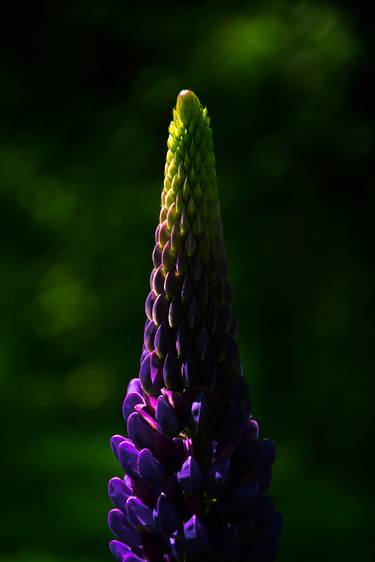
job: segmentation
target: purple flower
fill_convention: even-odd
[[[276,559],[282,520],[267,492],[275,458],[275,447],[271,439],[259,439],[259,425],[252,416],[248,388],[243,377],[239,353],[235,339],[236,326],[231,307],[232,294],[229,282],[217,189],[211,129],[207,112],[193,92],[185,90],[179,94],[170,127],[159,223],[156,229],[152,259],[154,268],[150,276],[150,289],[145,306],[146,318],[139,376],[130,381],[122,408],[128,436],[116,435],[111,439],[111,447],[125,474],[110,480],[108,490],[114,508],[109,513],[109,527],[117,539],[110,542],[110,549],[118,562],[200,562],[271,562]]]

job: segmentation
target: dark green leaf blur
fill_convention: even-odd
[[[251,386],[254,416],[260,420],[262,435],[273,438],[279,447],[271,491],[285,519],[279,562],[367,562],[373,559],[373,474],[370,419],[373,411],[374,317],[373,191],[369,176],[374,129],[369,16],[353,2],[283,1],[175,3],[171,8],[112,0],[68,1],[13,6],[1,22],[3,46],[0,55],[0,335],[1,489],[0,562],[109,562],[107,518],[107,479],[121,472],[109,448],[109,436],[125,431],[120,410],[128,379],[137,376],[155,226],[158,220],[168,125],[178,91],[191,87],[207,107],[212,118],[220,195],[244,372]]]

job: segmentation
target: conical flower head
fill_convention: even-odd
[[[231,308],[231,292],[228,279],[219,202],[218,198],[211,127],[207,112],[193,92],[186,90],[179,94],[169,129],[168,148],[164,184],[161,200],[160,222],[156,230],[155,244],[149,294],[146,305],[147,322],[145,327],[144,358],[148,361],[149,354],[156,354],[155,360],[159,360],[160,372],[154,381],[150,376],[142,378],[143,390],[152,395],[159,395],[162,385],[171,390],[180,391],[199,385],[218,389],[225,394],[234,392],[241,380],[239,354],[234,340],[235,326]]]
[[[109,525],[118,540],[111,542],[111,550],[118,560],[181,561],[185,562],[202,560],[267,562],[275,559],[281,524],[281,519],[266,491],[271,479],[271,467],[274,460],[274,444],[268,439],[260,440],[258,424],[251,416],[248,389],[243,377],[235,336],[236,329],[231,306],[231,297],[217,188],[211,128],[207,111],[193,92],[185,90],[179,94],[170,127],[159,223],[156,229],[150,287],[145,306],[146,318],[139,376],[131,381],[123,405],[123,413],[128,437],[117,435],[112,438],[111,445],[125,473],[124,479],[115,478],[110,481],[110,496],[115,506],[109,516]]]

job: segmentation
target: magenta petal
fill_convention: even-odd
[[[146,409],[148,407],[144,404],[137,404],[134,408],[136,412],[140,414],[143,418],[152,428],[156,430],[158,426],[154,418],[148,413]]]

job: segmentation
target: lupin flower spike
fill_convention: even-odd
[[[252,418],[248,388],[244,379],[235,338],[236,326],[231,309],[231,297],[217,189],[211,128],[207,111],[192,91],[184,90],[179,94],[170,127],[159,223],[156,230],[150,288],[145,304],[146,318],[139,376],[130,381],[123,405],[123,413],[128,437],[117,435],[112,438],[111,446],[125,473],[124,479],[114,478],[109,481],[109,494],[114,506],[109,515],[109,527],[117,539],[110,542],[110,550],[119,562],[241,562],[270,562],[276,559],[282,520],[267,492],[275,453],[274,444],[268,439],[260,439],[258,423]]]

